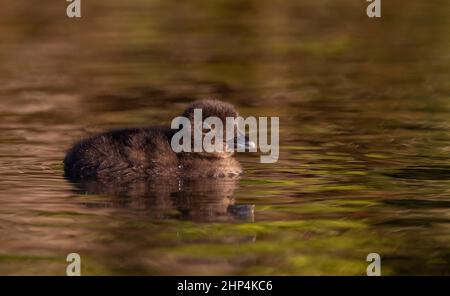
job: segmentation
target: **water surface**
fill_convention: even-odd
[[[450,3],[446,1],[383,1],[383,18],[375,20],[365,16],[365,1],[176,1],[83,1],[83,18],[76,20],[65,18],[65,1],[40,1],[38,5],[27,1],[3,0],[0,15],[0,274],[65,274],[67,253],[76,252],[82,256],[82,274],[214,274],[365,275],[367,254],[375,252],[382,256],[382,274],[450,274]],[[238,155],[246,173],[239,182],[203,181],[181,184],[170,180],[124,184],[72,184],[63,178],[62,160],[67,149],[76,141],[100,131],[121,127],[167,124],[192,100],[213,97],[234,103],[243,116],[280,116],[280,160],[274,164],[260,164],[258,154]]]

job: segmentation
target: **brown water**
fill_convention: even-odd
[[[369,19],[365,14],[366,1],[236,1],[82,1],[83,15],[79,20],[65,18],[66,1],[31,1],[1,0],[0,13],[0,274],[65,274],[67,253],[76,252],[82,256],[82,274],[311,274],[365,275],[367,253],[376,252],[382,256],[382,274],[450,274],[450,1],[382,1],[382,19]],[[259,164],[259,155],[238,155],[246,171],[239,183],[207,181],[185,184],[157,180],[151,184],[95,184],[75,185],[63,179],[62,160],[66,150],[76,141],[91,134],[113,128],[169,123],[191,100],[212,97],[233,102],[244,116],[280,116],[280,161],[274,164]]]

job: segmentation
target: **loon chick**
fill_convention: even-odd
[[[64,161],[65,176],[72,181],[81,181],[90,179],[105,180],[132,180],[161,177],[173,177],[185,179],[192,179],[205,177],[220,178],[237,178],[242,172],[240,164],[233,156],[233,152],[227,151],[227,144],[225,139],[223,144],[225,148],[223,152],[174,152],[171,147],[171,139],[177,131],[166,127],[150,127],[116,130],[100,134],[84,140],[76,144],[68,151]],[[187,118],[193,127],[194,115],[194,109],[202,109],[202,119],[213,116],[220,118],[225,126],[226,116],[235,118],[239,115],[231,104],[215,100],[201,100],[193,103],[186,109],[182,115]],[[242,133],[232,140],[248,147],[254,145]]]

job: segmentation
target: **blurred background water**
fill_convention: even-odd
[[[65,274],[67,253],[76,252],[82,256],[82,274],[249,274],[366,275],[366,254],[376,252],[382,256],[382,274],[450,274],[450,2],[443,0],[428,1],[412,0],[382,1],[382,19],[368,19],[365,0],[270,1],[266,0],[124,1],[82,1],[82,19],[68,19],[65,14],[67,1],[31,1],[1,0],[0,11],[0,274]],[[63,178],[62,161],[66,150],[78,139],[112,128],[169,123],[191,100],[213,97],[234,103],[243,116],[280,116],[280,160],[274,164],[259,164],[259,154],[238,155],[246,171],[240,182],[204,181],[181,186],[167,182],[113,186],[109,184],[71,184]]]

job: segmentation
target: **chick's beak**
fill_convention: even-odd
[[[245,149],[245,151],[256,148],[256,144],[254,142],[250,140],[248,136],[246,136],[243,132],[239,131],[238,130],[238,135],[235,137],[229,140],[227,144],[228,144],[229,147],[233,147],[241,149]]]

